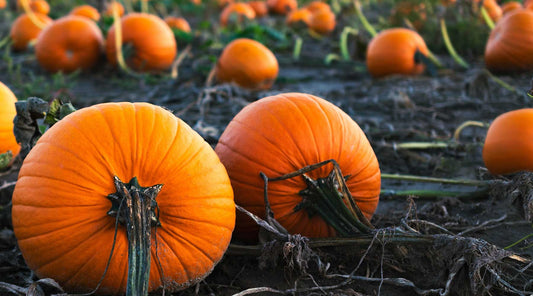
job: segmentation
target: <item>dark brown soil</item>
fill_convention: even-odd
[[[109,101],[147,101],[169,109],[189,124],[214,146],[225,127],[236,113],[247,103],[269,95],[285,92],[305,92],[327,99],[342,108],[362,127],[376,152],[382,172],[455,179],[497,180],[491,191],[480,194],[468,193],[473,187],[399,181],[384,178],[382,188],[388,190],[462,190],[466,192],[462,197],[433,197],[382,195],[378,209],[371,222],[381,231],[358,242],[308,242],[312,249],[306,270],[288,268],[287,262],[272,255],[260,261],[261,248],[234,243],[210,276],[196,286],[175,294],[180,295],[232,295],[240,292],[245,295],[263,291],[260,295],[278,294],[311,295],[472,295],[529,295],[533,289],[533,267],[527,263],[533,256],[533,232],[531,216],[523,206],[531,200],[530,174],[525,174],[497,179],[486,171],[481,156],[482,145],[486,128],[470,127],[463,131],[458,143],[452,141],[453,132],[463,122],[473,120],[489,123],[498,115],[504,112],[533,105],[526,94],[533,73],[498,77],[513,87],[515,91],[505,89],[487,74],[481,60],[470,60],[470,70],[462,70],[444,55],[440,56],[447,68],[432,76],[427,73],[417,77],[394,76],[378,80],[373,79],[365,72],[363,62],[323,64],[323,57],[335,49],[327,39],[306,41],[299,62],[293,61],[288,51],[277,54],[280,61],[280,74],[272,89],[264,92],[249,92],[230,85],[204,86],[212,63],[201,52],[193,51],[180,67],[178,80],[155,76],[133,79],[104,64],[90,73],[79,73],[71,76],[49,74],[40,69],[31,53],[14,53],[6,51],[0,66],[0,80],[8,85],[20,99],[30,96],[38,96],[48,100],[58,96],[70,101],[78,108]],[[11,229],[10,201],[17,170],[0,173],[0,193],[0,283],[0,295],[17,295],[5,283],[27,288],[35,279],[26,266],[16,246],[16,240]],[[408,142],[431,142],[435,141],[454,142],[447,148],[419,149],[401,149],[396,145]],[[392,239],[391,233],[405,233],[419,233],[424,238],[417,242]],[[529,235],[526,239],[504,251],[504,247],[509,246]],[[296,246],[294,240],[278,247]]]

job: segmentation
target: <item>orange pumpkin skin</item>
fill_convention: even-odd
[[[487,132],[482,154],[485,165],[490,172],[495,175],[515,173],[521,171],[533,171],[533,143],[531,140],[533,136],[533,108],[526,108],[507,112],[497,117],[491,124]]]
[[[118,13],[118,14],[121,18],[124,14],[125,12],[124,6],[119,2],[113,1],[107,5],[104,14],[106,16],[112,17],[113,15],[113,10],[116,9]]]
[[[373,77],[378,78],[393,74],[414,75],[420,74],[424,71],[425,67],[422,63],[416,63],[414,57],[417,50],[427,56],[428,52],[427,46],[421,36],[414,31],[402,28],[394,28],[384,30],[379,33],[369,43],[367,50],[366,58],[367,68],[369,72]]]
[[[495,0],[484,0],[483,2],[483,6],[486,10],[491,19],[496,22],[500,19],[503,13],[502,9]]]
[[[174,28],[188,33],[192,31],[189,24],[185,19],[181,17],[167,16],[164,20],[167,25],[171,28]]]
[[[0,10],[3,9],[5,9],[7,5],[7,1],[5,0],[0,0]]]
[[[104,41],[103,36],[98,26],[91,20],[85,17],[73,15],[68,15],[55,21],[50,25],[45,28],[38,38],[35,47],[35,54],[40,65],[47,70],[51,72],[56,72],[61,71],[67,73],[73,72],[78,69],[87,70],[93,67],[99,60],[103,53]]]
[[[218,60],[215,71],[217,79],[221,82],[232,82],[244,88],[255,90],[265,90],[271,87],[278,75],[279,67],[277,60],[273,53],[266,47],[257,41],[245,38],[241,38],[233,41],[227,45],[221,54]]]
[[[251,1],[246,3],[252,7],[253,11],[254,10],[256,17],[263,17],[267,15],[268,13],[268,8],[265,1]]]
[[[74,8],[70,13],[72,15],[76,15],[86,17],[93,20],[97,22],[100,18],[100,14],[96,8],[92,6],[88,5],[82,5]]]
[[[264,219],[265,209],[263,192],[264,182],[259,175],[260,171],[272,178],[277,177],[325,160],[334,159],[338,162],[343,174],[351,176],[346,183],[356,202],[366,217],[371,218],[378,204],[381,178],[377,159],[365,135],[356,122],[340,109],[326,100],[311,95],[299,93],[286,93],[261,99],[250,104],[241,110],[229,124],[221,136],[215,150],[228,171],[234,189],[235,203]],[[330,237],[336,235],[336,231],[318,215],[310,216],[306,210],[294,211],[295,207],[303,201],[298,192],[308,187],[301,176],[282,181],[269,182],[268,195],[275,219],[292,234],[298,233],[310,237]],[[234,237],[250,241],[257,240],[258,227],[251,219],[244,215],[238,213]],[[308,176],[314,179],[327,177],[333,166],[329,164],[316,170],[309,172]]]
[[[270,12],[277,14],[284,15],[296,9],[298,5],[296,0],[267,0],[267,6]]]
[[[331,7],[327,3],[320,1],[313,1],[304,7],[308,10],[313,13],[315,13],[319,11],[331,11]]]
[[[175,290],[184,288],[204,278],[221,258],[230,242],[235,218],[235,207],[231,185],[225,169],[211,147],[189,126],[170,112],[160,107],[145,103],[105,103],[78,110],[63,119],[46,132],[26,158],[21,170],[13,196],[13,228],[26,263],[40,277],[53,277],[63,288],[72,293],[89,292],[95,287],[103,273],[112,247],[116,219],[106,214],[111,205],[106,196],[117,191],[112,180],[115,175],[125,181],[137,176],[141,187],[164,184],[156,199],[161,227],[152,230],[150,281],[150,291],[162,286],[157,260],[158,255],[167,289]],[[125,226],[119,225],[116,245],[109,269],[98,293],[102,295],[121,294],[125,292],[128,258],[128,245]],[[157,249],[154,241],[157,236]]]
[[[48,15],[50,11],[50,7],[48,3],[44,0],[34,0],[30,2],[30,8],[33,12]]]
[[[36,39],[42,30],[32,22],[28,15],[22,13],[13,23],[10,32],[10,36],[13,42],[12,46],[13,50],[18,51],[24,51],[27,47],[30,42]],[[46,24],[52,23],[52,19],[50,19],[47,15],[35,13],[35,16],[42,22]]]
[[[523,8],[522,4],[520,2],[516,1],[511,1],[504,3],[501,7],[502,11],[502,15],[503,15],[513,10]]]
[[[291,25],[295,25],[301,22],[302,22],[308,26],[309,26],[311,19],[312,14],[309,10],[305,8],[300,8],[302,9],[297,9],[292,11],[287,14],[286,20],[286,24]]]
[[[130,13],[121,19],[123,40],[124,46],[128,43],[133,46],[133,53],[126,61],[129,66],[136,70],[143,71],[161,71],[165,70],[171,66],[177,54],[177,45],[172,31],[164,21],[155,15],[144,13]],[[106,43],[106,53],[108,60],[112,65],[116,65],[115,27],[113,25],[108,32]]]
[[[13,156],[17,155],[20,149],[20,145],[16,141],[15,137],[13,133],[13,120],[16,114],[15,103],[17,100],[15,96],[11,90],[7,86],[0,82],[0,154],[11,151]]]
[[[322,10],[317,11],[319,12],[312,13],[309,22],[309,28],[313,31],[319,34],[324,35],[331,33],[334,29],[336,24],[335,15],[332,11]]]
[[[512,73],[528,71],[533,69],[533,11],[528,9],[518,9],[510,12],[503,16],[496,24],[494,28],[491,32],[485,48],[485,64],[489,70],[498,73]]]
[[[223,26],[227,26],[230,19],[232,15],[237,16],[236,21],[241,24],[245,18],[249,20],[254,19],[256,15],[252,7],[246,3],[238,2],[234,2],[236,3],[231,3],[226,6],[222,11],[220,17],[220,24]]]

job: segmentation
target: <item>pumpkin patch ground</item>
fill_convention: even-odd
[[[418,75],[391,74],[381,78],[374,78],[367,69],[365,57],[372,35],[359,20],[357,6],[361,7],[368,21],[378,30],[393,27],[389,22],[397,1],[329,1],[336,18],[335,30],[324,35],[309,30],[304,22],[288,27],[282,11],[220,27],[219,22],[223,4],[215,1],[198,4],[181,1],[147,1],[147,10],[163,19],[167,16],[185,17],[193,33],[173,30],[178,50],[173,65],[159,72],[140,72],[152,66],[136,59],[140,66],[124,69],[107,61],[102,47],[98,63],[89,69],[68,74],[47,72],[37,61],[33,44],[25,51],[15,51],[8,39],[0,39],[0,81],[14,93],[19,102],[36,96],[48,102],[57,98],[79,109],[109,102],[145,102],[164,107],[191,127],[214,149],[221,139],[247,152],[235,134],[222,135],[239,112],[262,98],[291,93],[309,94],[329,102],[358,124],[374,152],[381,174],[381,191],[377,208],[370,220],[372,230],[347,237],[309,238],[297,234],[289,235],[266,215],[253,223],[264,225],[252,241],[235,234],[224,255],[209,275],[190,287],[166,295],[532,295],[533,285],[533,170],[493,176],[484,162],[484,153],[493,153],[492,159],[507,159],[484,147],[489,125],[504,112],[533,107],[532,100],[527,94],[531,87],[533,68],[521,73],[489,72],[483,58],[490,29],[471,4],[458,7],[459,14],[471,18],[453,18],[452,4],[432,3],[433,9],[411,20],[442,67],[432,64],[430,54],[412,53]],[[19,155],[0,172],[0,295],[49,295],[66,293],[63,286],[49,279],[39,279],[25,261],[13,229],[12,198],[22,164]],[[217,61],[226,45],[238,38],[254,39],[262,43],[275,55],[279,69],[271,87],[251,88],[218,81],[216,73]],[[22,12],[13,2],[12,6],[0,11],[0,36],[8,36],[13,22]],[[95,7],[103,15],[97,23],[105,37],[114,19],[105,13],[105,1],[75,1]],[[439,16],[447,21],[449,36],[457,53],[468,66],[462,66],[449,54],[441,35]],[[72,1],[50,1],[50,19],[56,20],[74,9]],[[515,148],[513,163],[528,164],[529,145],[519,146],[520,141],[508,140],[507,146]],[[273,133],[284,139],[282,125],[269,121],[272,126],[257,128],[262,134]],[[281,145],[264,144],[254,146],[256,154],[268,155]],[[523,130],[502,132],[501,139],[514,139],[529,132],[525,126]],[[126,43],[122,47],[124,60],[135,56],[134,48]],[[253,62],[245,68],[259,79],[266,79]],[[277,158],[267,161],[271,173],[284,167]],[[301,124],[320,122],[326,111],[322,110]],[[123,1],[127,16],[129,2],[140,13],[143,1]],[[274,178],[281,176],[270,174],[268,187],[278,193]],[[219,155],[232,179],[231,166]],[[310,143],[326,141],[325,137],[308,139]],[[261,118],[248,114],[254,123],[262,123]],[[388,72],[378,60],[379,73]],[[224,81],[239,81],[242,77],[230,77]],[[162,295],[161,288],[149,294]],[[503,15],[495,25],[511,16]],[[494,131],[490,142],[498,142]],[[237,208],[237,216],[248,217]],[[304,1],[297,7],[303,7],[312,1]],[[29,153],[23,145],[20,155]],[[522,163],[515,157],[525,157]],[[245,72],[236,70],[237,76]]]

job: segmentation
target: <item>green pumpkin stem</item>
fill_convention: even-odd
[[[113,204],[107,214],[114,217],[118,215],[118,219],[121,224],[125,225],[129,244],[128,251],[128,273],[126,295],[148,295],[151,257],[150,255],[151,245],[151,228],[160,226],[157,213],[156,215],[157,204],[155,198],[162,188],[161,184],[156,185],[149,187],[141,187],[136,177],[126,184],[122,182],[119,178],[115,176],[114,183],[117,191],[107,196]]]

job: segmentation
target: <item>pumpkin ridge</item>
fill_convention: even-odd
[[[149,143],[157,148],[159,143],[154,142],[155,138],[159,138],[157,132],[154,132],[154,128],[156,120],[156,117],[159,117],[159,112],[156,112],[155,106],[148,106],[150,111],[152,111],[147,114],[151,117],[147,120],[146,116],[141,116],[145,113],[140,112],[136,106],[134,106],[135,113],[135,133],[136,143],[135,147],[136,153],[134,154],[137,158],[134,164],[134,175],[138,176],[141,170],[140,168],[145,167],[145,162],[149,161],[149,157],[147,157],[147,154],[150,154],[151,148],[143,149],[142,141],[136,140],[142,138],[142,134],[149,134]],[[142,127],[139,129],[137,125],[140,121],[142,123]],[[150,129],[148,132],[146,127]],[[148,120],[152,120],[149,123]]]
[[[198,224],[206,224],[210,226],[215,226],[221,228],[228,229],[226,230],[231,230],[231,229],[223,225],[218,224],[210,223],[210,221],[202,220],[198,220],[192,219],[188,217],[172,215],[167,213],[165,213],[164,218],[165,218],[164,221],[167,221],[168,219],[172,220],[175,219],[183,223],[183,221],[187,221],[192,222]],[[213,209],[216,209],[214,206]]]
[[[196,252],[198,252],[204,256],[206,258],[211,261],[216,261],[212,258],[203,250],[191,241],[184,236],[183,233],[179,233],[179,231],[169,231],[167,228],[167,232],[172,232],[173,235],[183,242],[184,245],[189,246],[194,248]],[[202,241],[206,243],[210,243],[213,241],[206,240],[199,236],[195,237],[198,238]],[[224,251],[222,249],[218,248],[220,251]],[[176,226],[175,230],[179,230]],[[187,234],[191,234],[189,233],[184,233]]]
[[[174,131],[173,139],[164,155],[163,154],[161,158],[160,156],[161,161],[156,166],[155,165],[153,170],[154,172],[158,172],[165,159],[168,159],[168,156],[171,152],[173,147],[177,146],[177,141],[181,138],[177,136],[179,136],[182,128],[182,124],[177,120],[176,128]]]
[[[175,248],[166,248],[167,252],[169,249],[174,258],[179,264],[181,267],[181,271],[185,272],[186,278],[191,278],[191,276],[188,270],[182,261],[183,260],[180,255],[175,252],[177,251],[173,249]],[[170,246],[170,245],[163,235],[159,234],[159,236],[155,239],[159,238],[166,246]],[[163,280],[166,280],[164,279],[159,279],[161,285]],[[154,253],[155,251],[155,242],[153,247]],[[161,267],[163,270],[163,274],[165,271],[162,265]],[[166,228],[164,231],[167,232]]]

